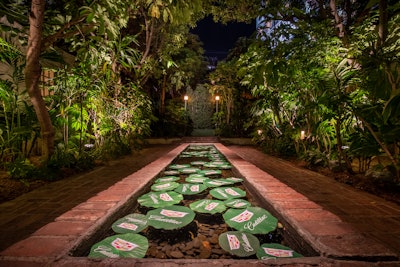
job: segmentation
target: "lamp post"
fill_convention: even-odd
[[[185,108],[185,112],[187,109],[188,95],[186,95],[184,96]]]
[[[220,100],[220,96],[216,95],[218,96],[215,96],[216,104],[216,113],[218,113],[218,101]]]

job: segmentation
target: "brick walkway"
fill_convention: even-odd
[[[145,166],[170,151],[175,145],[165,145],[161,146],[149,146],[140,151],[133,152],[132,156],[126,156],[116,161],[109,162],[108,165],[97,168],[89,172],[51,183],[11,201],[0,204],[0,251],[6,248],[14,243],[27,237],[41,227],[55,220],[57,217],[109,187],[134,172]]]
[[[266,155],[253,147],[245,146],[229,146],[229,148],[246,160],[278,179],[320,206],[338,216],[342,220],[350,224],[366,236],[370,237],[387,245],[400,256],[400,206],[396,204],[362,191],[355,189],[352,187],[335,181],[317,173],[304,169],[298,168],[289,162],[273,157]]]
[[[263,154],[253,147],[245,146],[224,146],[216,144],[217,148],[221,150],[241,173],[249,180],[249,185],[257,189],[260,197],[269,202],[274,209],[285,216],[287,222],[315,246],[322,257],[309,257],[296,262],[286,260],[275,262],[276,265],[305,266],[325,265],[346,266],[357,264],[357,266],[398,266],[399,262],[391,261],[400,255],[400,207],[376,197],[353,189],[310,171],[297,168],[289,163]],[[60,181],[34,191],[12,201],[1,204],[0,225],[0,266],[36,266],[41,266],[50,262],[57,262],[56,266],[98,266],[99,262],[88,261],[84,258],[73,258],[65,256],[83,238],[82,233],[97,231],[107,216],[118,210],[123,204],[137,195],[142,187],[167,165],[185,146],[165,145],[147,148],[140,152],[85,174]],[[163,261],[144,259],[135,261],[142,266],[181,266],[186,263],[192,266],[209,266],[210,261]],[[122,266],[133,261],[120,260],[116,262],[104,261],[102,266]],[[214,261],[212,263],[228,266],[243,266],[231,261]],[[249,266],[261,266],[259,262],[240,261]],[[383,259],[385,262],[375,262]],[[52,244],[50,251],[48,244]]]

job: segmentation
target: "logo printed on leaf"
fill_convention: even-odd
[[[203,199],[194,202],[189,205],[191,209],[197,212],[204,213],[212,214],[221,213],[225,211],[226,207],[222,201],[210,199]]]
[[[245,208],[252,205],[251,204],[251,203],[243,199],[242,199],[236,198],[238,199],[229,199],[224,201],[224,203],[227,207],[238,208]]]
[[[147,218],[145,215],[137,213],[133,213],[135,214],[129,214],[124,217],[119,219],[111,225],[114,232],[119,233],[137,233],[141,231],[147,227]]]
[[[168,191],[173,190],[180,185],[176,182],[167,182],[165,183],[158,183],[154,184],[151,186],[151,190],[156,191]]]
[[[165,177],[161,177],[156,180],[155,183],[161,183],[174,182],[180,179],[179,177],[175,176],[163,176]]]
[[[292,258],[303,257],[302,255],[296,252],[290,248],[277,243],[267,243],[261,245],[257,252],[257,258],[261,259],[282,258]]]
[[[233,187],[219,187],[211,190],[210,189],[210,194],[214,197],[218,199],[226,200],[227,199],[238,198],[245,197],[247,193],[239,188]]]
[[[128,241],[124,240],[120,238],[116,238],[111,244],[112,246],[118,250],[123,251],[130,251],[139,246],[135,244]]]
[[[148,207],[157,208],[164,207],[180,203],[183,199],[183,195],[173,191],[169,191],[167,192],[150,192],[146,194],[145,194],[138,198],[138,203],[143,206]]]
[[[120,234],[108,237],[97,243],[92,246],[89,254],[89,258],[118,258],[122,257],[137,258],[143,258],[147,251],[149,244],[147,238],[141,235],[137,234],[129,233]]]
[[[222,249],[240,257],[247,257],[256,254],[256,253],[260,246],[258,238],[253,235],[252,234],[240,231],[227,231],[229,232],[222,233],[219,237],[219,244]]]
[[[240,209],[232,208],[227,211],[222,215],[226,223],[231,227],[239,231],[248,232],[254,234],[266,234],[276,229],[278,220],[274,217],[267,211],[259,207],[248,207],[245,209]]]
[[[159,208],[154,210],[147,211],[148,224],[153,227],[159,229],[165,229],[167,230],[178,229],[187,225],[193,221],[195,214],[190,208],[184,206],[174,205],[163,208]]]

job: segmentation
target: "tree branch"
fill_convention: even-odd
[[[67,35],[65,32],[68,29],[83,22],[86,18],[86,16],[83,16],[76,19],[65,24],[55,33],[51,35],[50,35],[43,39],[42,47],[42,51],[46,50],[49,47],[55,42],[60,39],[66,37],[67,37]],[[68,34],[69,37],[70,36],[72,36],[78,33],[79,31],[77,30],[72,33]]]

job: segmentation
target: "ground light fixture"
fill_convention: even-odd
[[[303,140],[305,139],[305,131],[303,130],[301,130],[300,135],[300,139]]]
[[[220,96],[216,95],[218,96],[215,96],[216,106],[216,111],[218,114],[218,101],[220,100]]]
[[[187,111],[187,103],[189,98],[188,95],[184,95],[185,111],[186,109]]]

